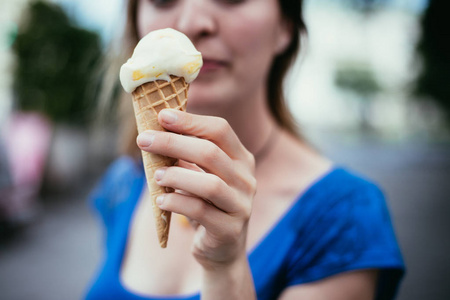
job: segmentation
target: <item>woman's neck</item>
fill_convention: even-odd
[[[252,153],[256,155],[264,148],[266,143],[270,137],[277,125],[266,104],[266,99],[261,97],[258,99],[243,99],[238,108],[234,107],[228,110],[222,111],[222,115],[229,123],[238,136],[243,145]]]

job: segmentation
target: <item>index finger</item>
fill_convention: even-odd
[[[239,159],[248,158],[250,153],[242,144],[234,131],[226,120],[219,117],[198,115],[171,109],[165,109],[159,112],[158,119],[159,123],[165,128],[170,131],[182,134],[190,135],[209,140],[215,144],[225,152],[229,156],[233,159]]]

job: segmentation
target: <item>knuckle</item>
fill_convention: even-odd
[[[162,177],[161,176],[160,182],[165,185],[170,186],[177,180],[177,174],[176,169],[175,171],[173,167],[166,167]]]
[[[258,186],[256,178],[252,176],[249,181],[249,190],[253,196],[255,194],[257,189],[257,184]]]
[[[223,187],[224,183],[223,182],[220,178],[215,176],[211,176],[211,180],[209,184],[207,185],[206,196],[209,198],[216,196],[218,194],[222,194]]]
[[[203,201],[197,201],[197,204],[192,206],[192,214],[194,218],[194,219],[198,219],[202,218],[205,214],[207,209],[207,203]]]
[[[243,230],[243,228],[240,223],[238,223],[236,222],[228,227],[223,236],[224,240],[225,240],[229,242],[235,243],[241,238]]]
[[[251,203],[249,203],[245,205],[244,206],[242,210],[243,219],[247,222],[250,218],[251,217],[252,207]]]
[[[163,203],[161,207],[163,207],[165,209],[170,209],[173,203],[173,197],[172,193],[166,193],[162,195],[163,197]]]
[[[165,140],[165,146],[166,148],[169,152],[175,149],[176,142],[173,134],[164,134]]]
[[[252,171],[253,173],[256,167],[256,161],[254,155],[249,151],[245,151],[247,152],[246,159],[250,168]]]
[[[229,124],[227,120],[225,118],[221,117],[212,117],[216,119],[217,124],[224,128],[229,126]]]
[[[235,183],[239,190],[245,195],[253,197],[255,195],[257,188],[257,182],[256,178],[252,175],[243,175],[239,176],[236,176],[235,181]]]
[[[187,113],[182,114],[183,117],[182,118],[183,127],[184,127],[186,131],[191,132],[195,129],[195,124],[194,119],[192,115]]]
[[[202,158],[203,156],[204,161],[208,163],[212,163],[216,161],[221,157],[222,151],[221,149],[214,144],[210,142],[203,148]]]
[[[216,117],[215,121],[217,130],[217,134],[221,135],[219,136],[224,136],[228,134],[231,129],[231,127],[228,122],[224,118]]]
[[[252,198],[247,201],[241,201],[241,203],[240,203],[237,215],[239,215],[239,219],[240,217],[244,222],[248,222],[248,221],[250,218],[252,210],[252,199],[254,198]],[[246,197],[244,197],[244,199],[249,199]]]

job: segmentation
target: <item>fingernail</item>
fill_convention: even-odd
[[[160,181],[164,175],[165,174],[165,170],[163,169],[159,169],[155,171],[154,176],[154,177],[156,181]]]
[[[164,195],[161,195],[157,197],[156,200],[156,204],[158,205],[162,205],[164,200]]]
[[[162,110],[160,113],[163,121],[168,124],[172,124],[176,122],[178,118],[177,114],[170,110],[165,109],[167,110]]]
[[[154,134],[152,134],[148,132],[144,132],[138,135],[137,142],[139,146],[143,147],[147,147],[151,145],[153,143],[154,139]]]

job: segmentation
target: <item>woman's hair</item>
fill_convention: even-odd
[[[295,120],[287,106],[283,90],[283,84],[287,73],[294,61],[300,48],[301,40],[302,35],[306,34],[306,27],[303,19],[302,6],[302,0],[278,0],[283,18],[285,19],[292,28],[291,32],[291,41],[284,52],[275,57],[268,76],[267,93],[267,99],[269,108],[272,115],[279,125],[281,127],[285,129],[293,135],[300,137]],[[139,33],[137,27],[137,18],[138,0],[128,0],[127,17],[125,32],[125,54],[130,56],[139,39]],[[122,145],[126,146],[123,150],[129,154],[136,153],[130,149],[136,148],[135,143],[136,132],[130,136],[130,133],[123,133],[133,140],[129,140],[133,146],[122,140]]]
[[[306,26],[304,22],[302,8],[302,0],[279,0],[282,15],[288,22],[292,26],[291,41],[286,50],[275,58],[268,76],[267,93],[267,99],[270,111],[275,119],[281,127],[293,134],[299,137],[298,129],[295,120],[287,106],[286,100],[284,96],[283,85],[287,72],[292,65],[300,49],[301,43],[301,37],[306,34]]]

